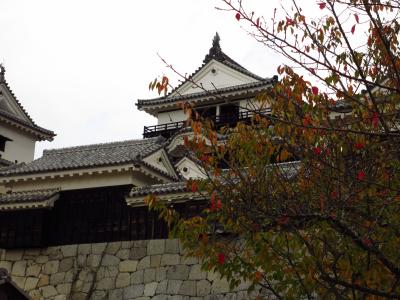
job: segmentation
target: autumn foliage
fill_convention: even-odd
[[[245,280],[262,287],[264,295],[272,294],[281,299],[400,299],[400,217],[399,106],[400,102],[399,1],[361,0],[334,1],[328,0],[315,3],[321,17],[304,15],[298,1],[292,1],[286,10],[277,9],[272,16],[246,10],[245,1],[225,0],[222,8],[232,14],[232,20],[245,27],[256,39],[282,55],[282,61],[288,62],[277,69],[281,79],[270,90],[256,97],[260,107],[271,107],[272,113],[267,116],[255,111],[250,123],[240,123],[234,128],[224,128],[218,132],[227,139],[217,140],[213,123],[206,121],[192,121],[196,138],[187,142],[188,147],[199,159],[209,179],[190,182],[190,190],[203,194],[210,204],[200,216],[181,220],[176,212],[168,213],[173,234],[181,239],[191,255],[202,257],[205,269],[215,269],[228,279],[233,287]],[[159,206],[160,211],[171,209]]]

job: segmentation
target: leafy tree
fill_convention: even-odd
[[[202,258],[206,269],[214,269],[228,278],[232,287],[247,279],[281,299],[345,299],[400,298],[400,212],[399,111],[400,97],[399,14],[400,0],[323,0],[315,5],[321,16],[304,16],[299,1],[293,0],[288,8],[276,9],[271,19],[246,10],[244,1],[222,0],[224,9],[233,15],[261,43],[277,51],[288,63],[277,68],[281,78],[269,91],[257,96],[260,110],[269,105],[273,112],[267,116],[255,111],[251,123],[240,123],[236,128],[226,128],[219,132],[227,137],[221,142],[211,122],[191,121],[196,138],[186,144],[200,160],[208,179],[189,182],[188,186],[194,193],[203,193],[209,205],[198,217],[183,219],[171,208],[157,202],[156,196],[149,196],[149,203],[167,219],[175,236],[181,238],[189,253]]]

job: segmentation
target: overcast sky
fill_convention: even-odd
[[[157,97],[156,93],[148,91],[148,83],[158,75],[165,73],[171,76],[171,72],[165,69],[157,54],[158,53],[183,73],[190,73],[200,66],[211,45],[215,31],[219,32],[223,51],[248,69],[263,77],[273,76],[281,59],[273,52],[254,41],[240,26],[233,14],[216,10],[214,6],[223,6],[221,0],[148,0],[144,1],[124,0],[25,0],[0,0],[0,61],[6,66],[6,79],[19,100],[37,124],[58,133],[54,141],[37,143],[36,157],[41,156],[43,149],[63,147],[130,139],[141,138],[144,125],[156,125],[156,119],[137,110],[135,104],[136,100]],[[269,16],[280,0],[248,0],[256,5],[259,12],[265,11]],[[315,4],[315,0],[305,0],[306,5]]]

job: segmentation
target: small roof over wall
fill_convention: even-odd
[[[32,298],[28,296],[28,295],[13,282],[6,269],[2,268],[0,268],[0,300],[28,300]]]
[[[0,63],[0,120],[14,127],[22,130],[31,134],[36,137],[37,141],[45,140],[52,141],[56,134],[52,131],[44,128],[37,125],[23,107],[16,97],[5,79],[5,69]]]

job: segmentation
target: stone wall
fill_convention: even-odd
[[[34,300],[45,299],[63,300],[68,299],[78,300],[89,299],[104,299],[177,300],[248,299],[246,290],[249,285],[243,284],[234,291],[230,291],[226,280],[222,279],[215,273],[201,271],[199,261],[195,258],[186,258],[183,253],[178,240],[151,240],[149,241],[135,241],[59,246],[40,249],[12,250],[0,250],[0,268],[7,269],[15,283],[29,294]]]

